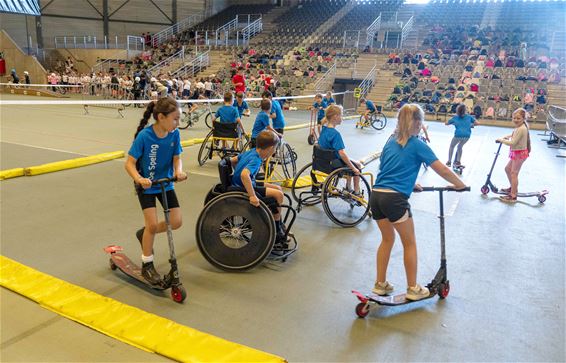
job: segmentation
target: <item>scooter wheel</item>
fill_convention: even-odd
[[[486,185],[485,185],[481,187],[481,192],[483,195],[487,195],[489,192],[489,187]]]
[[[448,280],[447,282],[439,285],[438,290],[438,294],[440,299],[444,299],[449,295],[450,287]]]
[[[181,285],[177,285],[179,286],[173,286],[171,289],[171,296],[174,301],[178,303],[182,303],[186,298],[187,294],[185,288]]]
[[[112,259],[109,259],[109,265],[111,269],[112,270],[116,270],[117,268],[116,264],[114,263]]]
[[[369,307],[370,306],[366,303],[361,302],[357,304],[356,307],[355,311],[359,318],[365,318],[368,314],[370,310]]]
[[[539,203],[541,203],[541,204],[545,202],[546,201],[546,197],[544,195],[540,195],[538,198]]]
[[[309,135],[307,140],[309,145],[314,145],[314,137],[313,135]]]

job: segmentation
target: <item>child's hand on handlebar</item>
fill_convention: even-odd
[[[462,190],[468,187],[466,185],[462,183],[461,185],[447,185],[447,188],[457,190]]]
[[[250,196],[249,199],[250,204],[256,207],[259,207],[260,203],[259,204],[259,199],[254,195],[255,196]]]
[[[419,192],[423,191],[423,190],[422,186],[418,183],[416,183],[413,188],[413,189],[415,192]]]
[[[179,173],[175,173],[174,178],[178,181],[176,182],[181,182],[187,179],[188,177],[187,173],[182,171]]]
[[[143,189],[149,189],[152,185],[152,181],[148,178],[143,178],[143,177],[138,179],[138,183],[142,186]]]

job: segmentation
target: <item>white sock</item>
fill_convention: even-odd
[[[142,254],[141,258],[143,263],[146,263],[153,262],[154,258],[153,255],[147,256],[146,256]]]

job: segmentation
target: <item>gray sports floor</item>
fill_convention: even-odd
[[[117,300],[217,336],[298,361],[565,361],[565,159],[556,158],[557,150],[548,149],[536,130],[532,132],[533,150],[520,175],[520,191],[550,189],[547,202],[541,206],[535,198],[522,199],[514,205],[502,204],[493,193],[484,198],[479,192],[497,149],[493,139],[510,133],[509,129],[477,126],[464,150],[463,163],[467,165],[463,177],[473,192],[448,194],[446,198],[448,275],[451,282],[450,296],[443,301],[436,298],[399,308],[380,308],[362,321],[353,313],[357,300],[349,291],[353,289],[370,290],[375,278],[375,253],[380,237],[376,224],[369,219],[353,229],[341,229],[328,219],[319,205],[302,210],[294,228],[301,249],[284,264],[266,263],[247,273],[225,273],[208,264],[195,245],[195,224],[207,192],[217,180],[216,161],[199,168],[196,158],[199,146],[184,148],[183,161],[190,179],[175,186],[183,210],[184,226],[174,234],[182,280],[190,295],[183,306],[172,302],[168,294],[148,291],[108,267],[108,258],[102,250],[108,244],[122,244],[135,261],[140,253],[134,234],[144,221],[122,160],[33,177],[24,177],[1,181],[1,254],[39,270]],[[116,110],[94,109],[85,117],[81,106],[1,106],[0,169],[34,165],[111,151],[128,149],[142,110],[127,108],[125,119],[118,119]],[[166,361],[163,357],[139,350],[59,316],[8,290],[1,289],[1,361]],[[439,266],[438,196],[430,192],[411,196],[419,250],[419,282],[424,283],[431,279]],[[353,120],[340,126],[349,154],[356,159],[380,149],[396,124],[392,119],[384,131],[355,129]],[[429,121],[431,146],[444,162],[454,128]],[[286,132],[286,139],[299,154],[299,168],[311,158],[306,129]],[[401,244],[397,243],[390,262],[389,280],[402,290],[405,286]],[[155,252],[159,271],[167,271],[167,251],[165,235],[158,238]],[[498,186],[507,186],[503,170],[507,149],[497,163],[494,180]],[[445,185],[431,169],[420,176],[421,185]],[[286,112],[288,125],[309,122],[306,112]],[[205,136],[206,127],[202,124],[181,132],[183,139]],[[379,162],[374,162],[366,169],[375,173]],[[243,120],[249,129],[254,117]]]

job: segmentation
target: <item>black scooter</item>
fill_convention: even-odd
[[[180,281],[173,241],[172,229],[170,223],[170,211],[167,201],[165,187],[169,184],[176,181],[176,179],[163,178],[152,182],[152,186],[160,186],[161,190],[165,218],[165,222],[167,227],[167,235],[170,254],[169,262],[171,266],[170,270],[163,278],[160,284],[155,285],[148,283],[142,275],[140,266],[130,260],[124,253],[119,252],[124,250],[121,246],[113,245],[108,246],[103,250],[110,254],[110,258],[109,263],[112,270],[118,269],[127,275],[156,290],[165,290],[171,288],[171,296],[174,301],[180,303],[184,301],[187,295],[185,288]]]
[[[450,288],[449,280],[447,278],[447,268],[445,250],[445,225],[444,206],[443,193],[449,191],[461,192],[470,191],[470,187],[459,190],[446,187],[423,187],[421,191],[439,191],[439,196],[440,212],[439,216],[440,224],[440,236],[441,254],[440,267],[432,281],[426,285],[430,292],[429,296],[423,299],[414,301],[406,299],[406,293],[402,293],[394,295],[381,296],[374,294],[365,295],[353,289],[352,293],[358,298],[359,302],[355,309],[356,314],[361,318],[365,318],[372,309],[380,305],[389,306],[395,306],[408,304],[432,298],[437,294],[442,299],[446,298],[449,294]]]
[[[502,146],[503,145],[500,141],[496,141],[499,145],[494,159],[490,170],[487,176],[487,178],[484,184],[481,188],[481,193],[486,196],[490,191],[496,194],[503,195],[507,195],[507,193],[503,191],[498,189],[491,181],[491,176]],[[538,201],[542,204],[546,201],[546,195],[550,192],[547,190],[544,190],[536,192],[521,193],[517,193],[517,197],[537,197]]]

